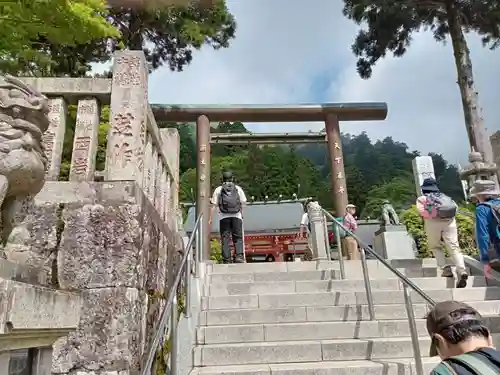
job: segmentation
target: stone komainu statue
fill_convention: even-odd
[[[2,214],[1,227],[2,245],[5,246],[16,223],[16,216],[19,206],[24,200],[37,194],[44,186],[47,161],[42,145],[42,135],[49,127],[48,111],[48,99],[19,80],[10,76],[0,76],[0,202]]]
[[[386,226],[395,225],[400,225],[400,223],[399,218],[394,209],[392,205],[388,200],[384,200],[382,203],[381,214],[381,220],[382,224]]]

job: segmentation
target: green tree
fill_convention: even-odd
[[[381,213],[381,207],[384,200],[389,200],[396,211],[400,211],[409,207],[416,202],[416,191],[413,177],[409,172],[407,174],[394,178],[389,182],[373,188],[367,193],[367,199],[360,216],[364,218],[370,218],[375,219],[379,217]]]
[[[209,45],[216,49],[229,47],[229,41],[235,36],[236,24],[234,18],[229,12],[224,0],[216,0],[211,8],[205,8],[196,6],[182,7],[174,7],[158,10],[145,10],[141,11],[128,9],[111,9],[110,14],[110,20],[122,33],[121,43],[127,48],[134,50],[144,50],[146,57],[151,69],[156,69],[166,63],[172,70],[181,71],[183,67],[191,62],[193,51],[201,48],[205,45]],[[110,45],[113,50],[117,45]]]
[[[483,36],[483,42],[493,48],[498,47],[500,32],[500,1],[484,0],[471,1],[459,0],[435,0],[431,1],[411,0],[344,0],[344,6],[343,13],[359,25],[367,26],[359,31],[352,48],[354,54],[358,57],[357,68],[359,75],[363,78],[369,78],[372,73],[372,67],[390,51],[397,57],[403,56],[411,44],[412,34],[424,30],[432,30],[435,40],[443,43],[449,35],[452,43],[467,132],[472,147],[483,152],[481,140],[477,139],[474,130],[477,127],[483,128],[482,119],[479,112],[478,96],[475,86],[469,48],[465,36],[465,32],[473,31]]]
[[[32,72],[41,76],[68,76],[75,77],[88,76],[91,70],[91,63],[109,62],[114,51],[125,48],[132,50],[144,50],[150,70],[154,70],[165,64],[175,71],[180,71],[191,62],[193,51],[201,49],[206,44],[216,49],[228,47],[230,40],[234,38],[236,27],[234,17],[229,13],[224,0],[217,0],[211,8],[194,6],[184,7],[174,7],[152,10],[142,9],[111,8],[104,13],[105,25],[115,33],[99,35],[91,38],[80,38],[73,43],[53,38],[48,39],[35,33],[26,39],[26,45],[33,51],[44,56],[46,62],[52,63],[41,65],[14,52],[10,57],[10,72],[16,70],[21,73]],[[74,31],[80,33],[82,30],[68,22],[71,32],[63,35],[70,35]],[[104,3],[104,0],[80,0],[81,3]],[[68,3],[64,0],[46,0],[55,3],[61,2]],[[37,0],[38,4],[45,1]],[[51,11],[50,5],[46,10]]]
[[[118,38],[120,34],[117,28],[107,21],[108,13],[105,0],[34,0],[30,1],[8,1],[0,2],[0,28],[2,32],[0,39],[0,72],[15,74],[39,74],[41,67],[50,73],[53,62],[50,50],[58,46],[84,46],[96,40],[106,40],[110,38]]]
[[[387,184],[391,186],[395,179],[401,181],[402,176],[406,181],[404,186],[413,186],[412,167],[412,160],[420,154],[415,151],[409,151],[406,144],[395,141],[389,137],[373,143],[365,132],[358,135],[343,134],[342,137],[345,171],[349,201],[358,207],[358,212],[371,217],[378,203],[369,202],[374,189],[376,194],[384,190],[383,186]],[[331,208],[333,204],[333,196],[331,189],[330,163],[326,148],[321,145],[308,145],[297,148],[297,153],[304,157],[315,161],[315,167],[320,170],[324,190],[320,194],[320,203]],[[431,154],[435,163],[435,169],[436,177],[443,192],[449,195],[457,201],[463,201],[463,195],[457,169],[454,165],[448,164],[442,157],[435,154]],[[365,205],[369,203],[373,207],[364,212]],[[415,188],[407,188],[411,194],[415,194]]]
[[[211,154],[214,156],[226,156],[243,151],[250,148],[246,145],[241,145],[219,144],[211,144]],[[231,133],[236,134],[249,133],[245,126],[240,122],[220,122],[217,127],[211,127],[211,133]]]

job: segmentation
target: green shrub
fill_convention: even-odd
[[[423,221],[415,205],[401,213],[401,219],[408,231],[413,237],[416,243],[420,258],[433,257],[428,250],[426,233],[425,233]],[[460,247],[464,254],[475,256],[478,254],[474,238],[474,223],[473,218],[464,215],[458,214],[456,218],[457,222],[459,241]],[[469,209],[461,207],[461,211],[467,211],[471,212]]]
[[[218,264],[222,264],[222,250],[221,246],[220,241],[213,239],[210,243],[211,252],[210,259],[215,262],[214,263]]]

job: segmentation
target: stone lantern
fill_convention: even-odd
[[[490,180],[497,181],[496,175],[497,171],[497,167],[495,163],[486,163],[481,153],[472,150],[469,154],[468,161],[469,159],[469,164],[459,171],[460,178],[464,181],[467,186],[467,190],[473,185],[476,180]]]

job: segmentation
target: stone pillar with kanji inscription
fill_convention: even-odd
[[[146,141],[144,155],[144,159],[143,188],[145,194],[149,199],[152,205],[154,203],[154,187],[155,189],[154,168],[155,167],[153,164],[155,151],[152,138],[149,134],[146,137]]]
[[[178,130],[173,128],[166,128],[164,129],[160,129],[161,138],[165,146],[169,151],[166,155],[171,173],[171,182],[172,186],[170,187],[171,191],[172,210],[177,211],[179,208],[179,178],[180,150],[180,138]]]
[[[67,106],[66,101],[62,98],[54,98],[49,100],[49,112],[48,116],[50,122],[49,127],[42,137],[45,153],[48,161],[46,172],[46,181],[57,181],[59,177],[60,172],[64,138],[66,128]]]
[[[100,108],[97,99],[93,98],[79,100],[78,104],[72,155],[70,174],[69,181],[93,181],[95,172],[96,162],[96,158],[98,143],[98,134],[100,119]]]
[[[341,138],[338,119],[336,115],[328,114],[325,120],[329,154],[330,155],[331,169],[332,186],[334,198],[335,211],[337,216],[343,216],[345,212],[345,208],[348,203],[347,187],[344,169],[344,162],[343,158]]]
[[[144,153],[146,137],[148,94],[148,71],[143,51],[120,51],[115,53],[114,57],[110,114],[110,128],[108,132],[108,138],[106,158],[106,167],[105,180],[133,180],[142,187],[144,166]]]
[[[203,115],[197,119],[196,126],[197,167],[197,190],[196,213],[196,217],[203,214],[202,227],[203,238],[202,240],[203,252],[204,252],[202,261],[210,259],[210,234],[212,231],[212,227],[209,222],[211,207],[210,201],[211,197],[210,184],[211,179],[210,158],[210,122],[207,116]]]

